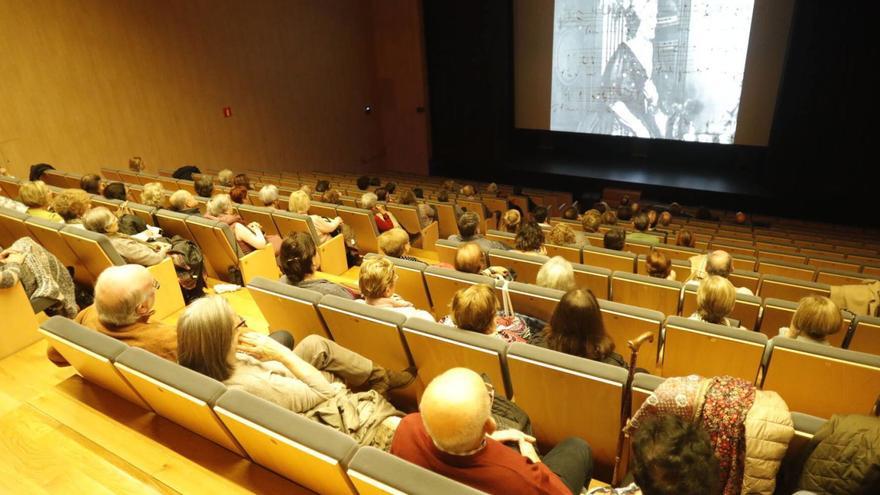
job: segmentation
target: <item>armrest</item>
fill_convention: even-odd
[[[273,280],[278,280],[281,275],[274,252],[273,246],[267,243],[263,248],[256,250],[240,258],[240,268],[244,284],[248,284],[253,278],[258,276]]]
[[[439,226],[438,222],[434,221],[426,227],[421,230],[421,249],[432,251],[436,251],[435,244],[439,237]]]
[[[184,308],[185,304],[173,263],[170,257],[157,264],[147,268],[158,282],[160,286],[156,293],[156,300],[154,308],[155,312],[153,319],[157,321],[165,318]]]
[[[318,250],[321,256],[321,264],[320,271],[335,275],[340,275],[344,273],[348,270],[345,243],[344,237],[340,234],[318,246]]]

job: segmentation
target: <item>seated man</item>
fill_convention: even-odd
[[[420,402],[420,412],[407,415],[398,427],[391,446],[391,453],[413,463],[488,493],[523,493],[578,494],[589,482],[592,469],[592,462],[589,446],[582,439],[572,438],[564,440],[545,456],[543,460],[539,457],[533,444],[534,438],[516,430],[496,430],[496,424],[490,415],[493,398],[479,374],[464,368],[453,368],[436,377],[427,387]],[[516,443],[520,452],[504,446],[502,442]]]
[[[623,229],[613,228],[605,233],[603,239],[603,245],[605,249],[608,249],[622,251],[625,245],[626,233]]]
[[[648,216],[644,213],[638,213],[633,219],[633,226],[636,232],[633,232],[628,235],[629,239],[654,245],[659,244],[659,237],[646,233],[650,223]]]
[[[410,249],[410,240],[409,235],[403,228],[395,227],[381,234],[378,238],[378,247],[381,254],[405,260],[418,262],[418,259],[407,255]]]
[[[492,249],[510,249],[502,243],[484,238],[479,229],[479,217],[476,213],[470,212],[464,212],[458,219],[458,226],[460,235],[451,235],[448,240],[463,242],[475,242],[485,251]]]
[[[691,276],[687,283],[691,285],[699,285],[699,282],[709,276],[714,275],[728,279],[734,269],[733,264],[733,260],[728,252],[721,250],[717,250],[705,255],[692,256],[689,260],[691,264]],[[748,295],[754,295],[752,291],[746,287],[739,287],[735,289],[737,293]]]
[[[542,206],[539,206],[534,209],[533,214],[534,220],[538,223],[539,227],[546,228],[551,228],[550,224],[546,222],[549,214],[548,209]]]
[[[473,242],[468,242],[460,246],[456,252],[455,263],[455,269],[462,272],[467,273],[478,274],[487,268],[485,256],[477,243]]]
[[[175,327],[158,322],[149,321],[153,311],[158,283],[147,269],[139,265],[123,265],[106,268],[100,275],[95,285],[95,303],[81,311],[75,319],[77,323],[124,342],[130,346],[142,348],[168,360],[177,361],[177,336]],[[55,349],[50,346],[47,353],[50,360],[61,367],[69,364]]]

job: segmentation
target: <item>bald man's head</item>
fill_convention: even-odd
[[[716,250],[709,254],[707,259],[706,270],[707,274],[719,276],[727,279],[733,270],[733,261],[731,256],[726,251]]]
[[[101,273],[95,285],[95,305],[100,321],[106,325],[115,326],[130,325],[141,319],[148,318],[152,313],[152,308],[155,302],[155,280],[151,273],[144,267],[139,265],[123,265],[107,268]]]
[[[455,260],[455,266],[456,270],[468,273],[478,273],[485,268],[484,256],[481,249],[477,243],[466,243],[457,249]]]
[[[472,451],[480,446],[486,433],[491,433],[495,428],[495,424],[491,417],[491,399],[482,378],[476,372],[463,368],[453,368],[434,378],[425,390],[420,403],[420,410],[425,428],[437,447],[449,453],[463,453]]]

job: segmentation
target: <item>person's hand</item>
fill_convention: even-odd
[[[535,437],[526,434],[518,430],[512,429],[506,429],[504,430],[497,430],[488,436],[492,439],[503,443],[510,442],[522,442],[533,443],[536,441]]]
[[[249,355],[261,361],[279,361],[291,351],[277,341],[267,336],[251,332],[240,334],[238,344],[235,350]]]
[[[255,232],[262,231],[262,229],[261,225],[257,222],[250,222],[252,223],[248,224],[248,228]]]

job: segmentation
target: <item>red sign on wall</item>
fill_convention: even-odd
[[[231,117],[232,113],[231,107],[224,107],[223,110],[223,115],[226,119],[227,118]]]

